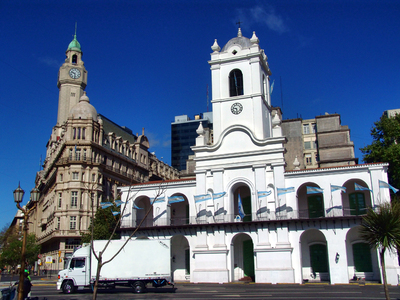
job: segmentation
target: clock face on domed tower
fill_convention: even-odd
[[[81,74],[81,73],[78,69],[74,68],[72,68],[71,70],[70,68],[69,74],[71,78],[76,79],[80,78]]]

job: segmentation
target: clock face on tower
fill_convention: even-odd
[[[238,103],[234,103],[231,107],[231,112],[236,115],[241,113],[243,109],[243,108],[242,104]]]
[[[72,68],[71,70],[70,68],[69,74],[71,78],[76,79],[80,78],[81,74],[81,73],[78,69],[74,68]]]

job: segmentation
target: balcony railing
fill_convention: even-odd
[[[206,215],[198,217],[195,216],[187,218],[157,218],[152,220],[149,216],[140,227],[172,226],[181,226],[195,224],[208,224],[223,223],[248,222],[282,220],[303,219],[315,219],[329,217],[335,217],[350,216],[363,215],[366,213],[366,209],[361,210],[343,209],[332,209],[324,212],[306,210],[273,212],[259,214],[255,213],[247,215],[243,219],[238,215],[227,214],[211,215],[212,216]],[[138,226],[143,219],[121,219],[121,228],[134,228]]]

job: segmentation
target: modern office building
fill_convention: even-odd
[[[119,125],[97,112],[94,106],[90,103],[85,91],[88,74],[82,60],[82,53],[81,46],[75,37],[68,47],[65,61],[59,70],[57,85],[59,89],[58,114],[57,123],[53,128],[47,146],[47,151],[42,170],[37,173],[35,183],[41,194],[39,202],[30,219],[32,223],[30,230],[36,234],[38,243],[41,244],[43,261],[48,262],[41,267],[51,271],[62,269],[66,259],[80,243],[81,232],[87,231],[92,217],[100,202],[113,200],[118,198],[117,186],[146,182],[154,180],[169,180],[178,178],[178,171],[159,160],[149,150],[150,145],[143,129],[141,135],[134,135],[130,129]]]
[[[210,59],[212,87],[213,136],[200,123],[197,129],[197,138],[193,147],[195,166],[194,178],[135,184],[130,187],[121,187],[122,237],[126,238],[136,229],[135,238],[160,239],[171,238],[172,273],[175,281],[224,283],[242,280],[253,280],[260,283],[302,283],[308,281],[325,281],[334,284],[346,284],[357,278],[376,281],[381,281],[381,268],[376,250],[371,250],[361,237],[359,231],[362,217],[367,207],[373,207],[380,203],[390,201],[389,188],[380,188],[382,182],[387,183],[387,163],[355,164],[351,152],[352,144],[338,121],[337,116],[316,118],[316,138],[304,129],[306,124],[311,125],[308,129],[312,131],[313,122],[299,120],[295,128],[301,150],[298,159],[302,161],[305,154],[303,144],[317,140],[321,147],[321,141],[334,133],[329,129],[325,130],[325,122],[336,124],[339,134],[333,137],[343,143],[344,152],[339,155],[346,158],[341,164],[335,158],[328,144],[322,143],[318,167],[287,170],[285,152],[287,139],[283,133],[283,125],[280,110],[271,106],[270,91],[270,70],[265,52],[259,45],[259,40],[254,32],[251,38],[244,37],[239,29],[237,36],[228,41],[222,50],[215,39]],[[399,266],[396,253],[387,251],[385,258],[388,283],[398,285]],[[152,211],[141,227],[137,227],[148,209]],[[326,165],[321,165],[322,159]]]
[[[355,158],[354,145],[350,138],[350,129],[346,126],[341,125],[340,114],[330,114],[326,113],[325,115],[317,116],[313,119],[291,119],[282,121],[282,130],[283,134],[287,139],[285,146],[285,152],[286,170],[312,169],[316,168],[349,165],[356,165],[359,159]]]
[[[383,114],[390,118],[395,116],[396,114],[400,114],[400,109],[391,109],[393,110],[388,110],[384,111],[384,113]]]
[[[191,147],[195,145],[195,141],[198,135],[196,132],[201,121],[203,128],[212,131],[212,112],[206,112],[202,114],[195,115],[194,119],[191,119],[186,115],[175,116],[175,121],[171,125],[171,165],[180,171],[187,170],[187,161],[191,155],[195,154],[191,148]]]

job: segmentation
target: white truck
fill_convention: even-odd
[[[148,283],[152,283],[153,287],[159,287],[167,285],[173,285],[171,278],[171,253],[170,240],[162,239],[135,239],[128,242],[120,253],[110,262],[104,265],[101,270],[98,285],[100,287],[113,288],[116,286],[129,286],[133,288],[133,292],[138,293],[144,292]],[[87,287],[92,287],[95,281],[98,262],[91,250],[90,244],[84,244],[82,247],[74,252],[69,262],[67,269],[58,272],[57,290],[61,290],[65,293],[72,293],[77,290],[81,290]],[[102,261],[104,262],[111,258],[121,247],[125,242],[125,240],[112,240],[102,255]],[[107,240],[98,240],[93,242],[93,247],[96,254],[103,250]]]

